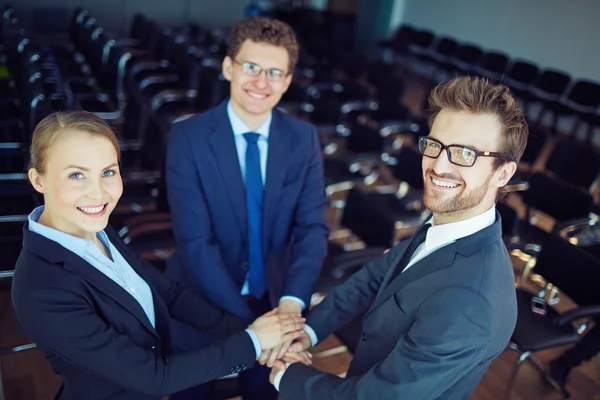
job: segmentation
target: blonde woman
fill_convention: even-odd
[[[72,111],[52,114],[39,123],[33,134],[29,178],[34,188],[44,196],[45,205],[34,209],[24,227],[23,248],[15,269],[12,298],[17,319],[22,329],[36,342],[55,372],[61,375],[64,382],[57,398],[63,400],[96,399],[151,400],[252,367],[263,350],[273,348],[300,335],[304,320],[299,315],[271,312],[260,317],[251,324],[209,304],[180,285],[169,280],[126,247],[115,232],[107,226],[109,216],[119,200],[123,189],[119,168],[119,146],[115,135],[104,121],[88,112]],[[180,354],[172,353],[169,327],[170,318],[183,322],[220,340],[213,345]]]

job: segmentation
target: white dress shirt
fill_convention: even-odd
[[[440,249],[464,237],[471,235],[484,229],[490,226],[495,222],[496,216],[495,205],[486,211],[476,216],[456,222],[438,225],[436,225],[432,216],[425,224],[430,224],[432,225],[427,232],[425,241],[417,247],[403,272],[407,270],[420,260]],[[314,346],[319,342],[315,332],[309,325],[305,325],[304,329],[311,341],[311,345]],[[285,371],[280,371],[274,379],[274,386],[279,391],[279,385]]]

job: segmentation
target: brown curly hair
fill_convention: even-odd
[[[289,57],[289,69],[288,73],[292,73],[298,60],[298,45],[295,34],[291,26],[284,22],[276,19],[265,17],[253,17],[248,19],[243,20],[237,24],[229,34],[227,54],[231,59],[235,59],[245,41],[250,40],[257,43],[267,43],[279,47],[283,47],[287,50]]]
[[[497,159],[496,166],[512,161],[519,163],[526,146],[528,137],[528,126],[523,111],[512,96],[508,87],[502,84],[494,84],[486,79],[480,77],[464,76],[440,84],[431,91],[429,98],[429,110],[431,114],[429,120],[429,126],[431,127],[438,113],[444,108],[460,111],[466,111],[477,114],[484,113],[494,114],[499,118],[503,128],[504,142],[502,151],[506,156]]]

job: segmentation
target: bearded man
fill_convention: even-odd
[[[305,351],[362,313],[362,336],[345,378],[321,372],[299,363],[289,364],[284,370],[282,363],[272,370],[271,380],[284,400],[317,399],[467,399],[491,363],[506,347],[515,327],[517,315],[514,275],[510,258],[502,239],[501,218],[494,206],[500,189],[508,183],[515,172],[527,142],[528,128],[523,114],[506,86],[494,84],[478,77],[462,77],[441,84],[432,91],[429,101],[432,114],[430,135],[419,138],[424,184],[424,204],[433,214],[411,238],[396,245],[386,254],[367,265],[327,296],[324,301],[308,314],[304,337],[289,349],[293,352]]]

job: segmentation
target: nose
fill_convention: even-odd
[[[265,71],[261,71],[261,72],[256,78],[254,82],[257,88],[258,88],[262,89],[267,87],[269,82],[267,76],[267,72]]]
[[[447,152],[444,149],[437,158],[432,161],[434,161],[433,165],[433,169],[436,174],[446,174],[451,173],[455,170],[454,165],[449,160]]]
[[[105,192],[102,180],[98,179],[94,180],[90,179],[90,183],[88,188],[87,197],[94,199],[101,200],[104,196],[104,192]]]

